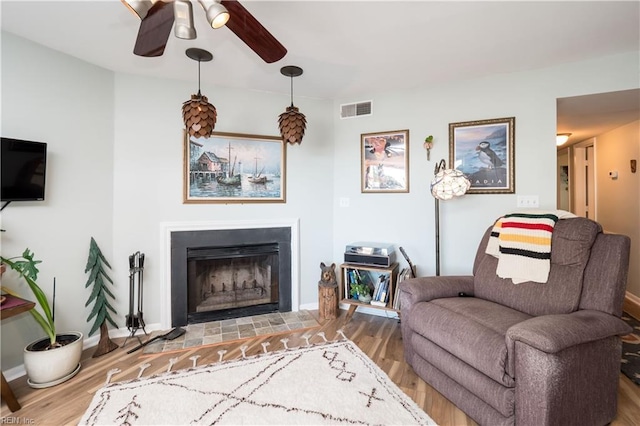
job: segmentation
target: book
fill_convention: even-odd
[[[386,302],[386,294],[388,290],[389,278],[387,275],[380,275],[376,288],[373,295],[373,301],[379,301]]]
[[[405,279],[413,277],[413,266],[407,268],[403,268],[401,272],[398,275],[394,296],[393,304],[393,308],[397,310],[401,310],[400,299],[399,295],[400,283]]]

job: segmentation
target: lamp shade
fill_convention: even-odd
[[[471,185],[470,181],[467,178],[462,172],[456,169],[442,169],[436,173],[430,187],[432,195],[437,199],[442,200],[447,200],[464,195],[467,192]]]
[[[183,118],[187,132],[194,137],[203,137],[207,138],[212,135],[217,119],[217,112],[215,106],[209,103],[207,97],[199,94],[191,94],[191,99],[183,103],[182,112]]]
[[[306,118],[304,114],[300,112],[298,108],[292,105],[286,108],[286,111],[279,116],[279,126],[281,135],[286,143],[295,144],[300,144],[304,135],[306,127]]]
[[[191,40],[197,38],[197,33],[193,24],[193,11],[191,3],[186,0],[174,0],[174,33],[177,38]]]
[[[155,1],[151,0],[121,0],[122,3],[135,15],[140,19],[144,19],[153,5]]]
[[[199,0],[199,2],[202,6],[205,11],[207,20],[212,27],[212,28],[216,29],[220,28],[225,25],[228,21],[230,17],[228,10],[221,4],[219,0]]]

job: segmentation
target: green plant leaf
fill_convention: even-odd
[[[55,327],[52,328],[50,325],[40,313],[34,309],[32,309],[29,311],[36,321],[43,329],[47,335],[50,341],[50,345],[55,345],[56,341],[56,336]]]
[[[45,294],[36,282],[39,271],[36,265],[42,262],[34,259],[35,255],[27,247],[20,257],[9,259],[0,256],[0,259],[12,269],[16,271],[26,282],[30,288],[36,299],[38,306],[42,309],[44,316],[34,308],[29,311],[36,321],[43,329],[49,337],[51,344],[55,344],[56,336],[55,325],[47,298]]]

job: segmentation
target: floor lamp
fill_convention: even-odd
[[[440,219],[439,204],[440,200],[449,200],[455,197],[459,197],[465,194],[470,187],[470,182],[462,172],[456,169],[447,169],[445,160],[443,158],[436,166],[434,172],[434,177],[430,186],[432,195],[435,199],[435,234],[436,256],[436,276],[440,276]]]

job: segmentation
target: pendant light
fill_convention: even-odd
[[[280,70],[283,75],[291,78],[291,106],[287,107],[286,111],[279,116],[279,126],[281,135],[286,143],[295,144],[300,144],[304,135],[306,127],[306,118],[304,114],[300,113],[298,108],[293,105],[293,78],[302,75],[303,71],[300,67],[294,66],[285,66]]]
[[[200,89],[200,64],[202,61],[207,62],[213,60],[213,55],[205,50],[197,48],[191,48],[186,50],[186,55],[191,59],[198,61],[198,93],[195,95],[191,95],[191,99],[183,103],[182,111],[183,119],[187,131],[191,136],[208,138],[212,135],[217,119],[217,112],[215,106],[209,103],[207,97],[202,95]]]

